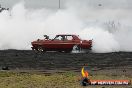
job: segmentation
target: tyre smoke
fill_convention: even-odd
[[[83,39],[93,39],[93,46],[92,48],[93,52],[102,53],[111,52],[128,51],[132,51],[132,45],[131,47],[132,41],[132,32],[131,27],[132,29],[131,22],[132,18],[131,17],[132,13],[131,13],[130,9],[126,9],[122,8],[121,9],[117,8],[114,9],[109,7],[107,8],[102,7],[102,5],[92,6],[89,5],[84,2],[75,1],[77,2],[68,1],[64,7],[63,9],[57,9],[55,10],[43,8],[41,9],[33,9],[25,8],[24,3],[25,2],[21,2],[13,6],[10,11],[2,11],[0,14],[0,39],[1,43],[0,44],[0,48],[1,50],[6,49],[22,49],[20,50],[27,49],[31,49],[31,41],[35,40],[39,38],[43,38],[44,33],[45,34],[49,35],[52,37],[57,34],[75,34],[79,35]]]

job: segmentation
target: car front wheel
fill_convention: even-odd
[[[44,51],[42,47],[40,46],[36,49],[40,52],[43,52]]]

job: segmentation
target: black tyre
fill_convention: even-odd
[[[37,49],[37,51],[42,52],[44,52],[44,50],[40,45]]]
[[[77,53],[81,52],[81,47],[78,45],[74,45],[72,51],[73,53]]]

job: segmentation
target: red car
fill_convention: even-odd
[[[41,52],[48,51],[52,51],[67,52],[71,52],[72,50],[76,50],[81,51],[82,49],[86,49],[91,50],[92,44],[92,40],[82,40],[76,35],[60,34],[62,35],[55,35],[57,36],[53,39],[49,39],[49,37],[50,36],[44,35],[45,39],[39,39],[35,41],[31,42],[32,46],[31,48],[34,50],[40,51]]]

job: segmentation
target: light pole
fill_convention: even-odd
[[[60,8],[60,0],[59,1],[59,10]]]

